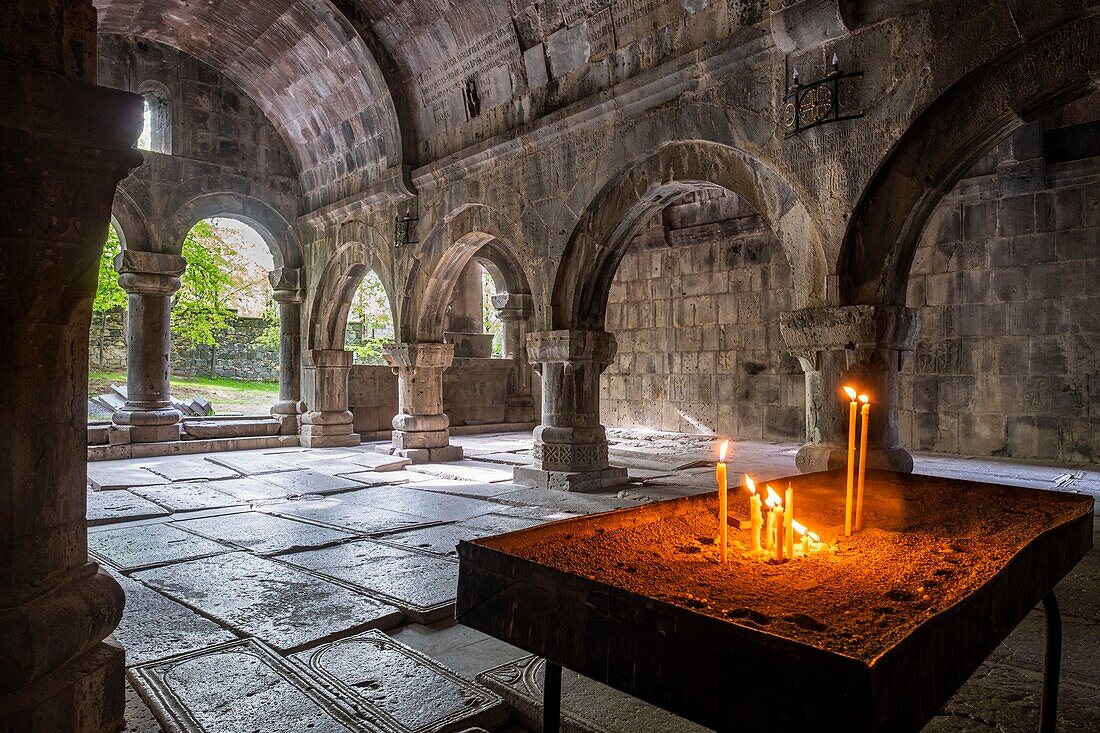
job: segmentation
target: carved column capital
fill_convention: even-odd
[[[129,295],[150,295],[171,296],[180,288],[180,277],[186,269],[186,262],[183,256],[131,250],[123,250],[114,259],[114,266],[119,275],[119,284]]]
[[[280,303],[301,303],[303,298],[303,288],[304,274],[301,268],[284,268],[275,269],[269,272],[269,281],[273,289],[273,299]]]
[[[605,331],[583,330],[536,331],[527,335],[527,347],[530,360],[539,364],[548,363],[590,362],[596,364],[601,372],[613,361],[617,348],[617,344],[614,335]]]
[[[521,320],[529,318],[533,312],[533,297],[526,293],[505,293],[494,294],[490,300],[502,321]]]
[[[848,367],[858,364],[867,366],[892,364],[899,368],[902,356],[912,351],[920,326],[920,315],[918,310],[902,306],[884,305],[856,305],[832,308],[813,308],[783,313],[780,318],[780,332],[789,350],[800,362],[805,370],[817,370],[820,351],[839,351],[845,353]]]
[[[426,342],[416,343],[389,343],[383,345],[383,357],[390,366],[395,369],[405,369],[432,368],[445,369],[452,364],[454,356],[454,344]]]

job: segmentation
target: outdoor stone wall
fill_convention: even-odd
[[[1100,462],[1100,246],[1100,157],[1046,167],[1041,158],[1018,159],[1042,152],[1038,142],[1018,136],[986,158],[941,203],[925,231],[912,267],[907,305],[921,308],[922,326],[915,354],[906,362],[901,381],[901,431],[903,443],[916,450],[1077,462]]]
[[[803,434],[805,396],[802,370],[784,351],[778,324],[779,314],[793,304],[791,270],[777,241],[753,210],[733,194],[705,190],[669,207],[635,237],[616,274],[607,311],[606,328],[617,336],[618,350],[615,362],[604,372],[601,382],[601,418],[605,425],[694,433],[714,433],[748,439],[796,439]]]

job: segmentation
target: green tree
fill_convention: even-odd
[[[269,299],[263,315],[265,326],[264,330],[254,339],[253,344],[258,347],[274,351],[280,350],[280,328],[278,307],[273,298]]]
[[[491,297],[496,294],[496,286],[490,274],[483,269],[482,274],[482,296],[484,331],[493,334],[492,354],[497,357],[503,357],[503,324],[496,309],[491,302]]]
[[[172,337],[187,346],[207,345],[211,347],[211,366],[213,364],[218,337],[230,328],[230,320],[236,312],[228,306],[245,285],[240,256],[227,245],[207,221],[197,223],[188,234],[183,245],[182,254],[188,265],[181,279],[181,286],[175,297],[172,315]]]
[[[360,324],[360,344],[352,348],[361,363],[374,364],[383,364],[382,345],[387,339],[377,332],[392,330],[393,322],[389,299],[378,275],[372,269],[366,276],[355,293],[349,312],[349,319]]]
[[[113,311],[125,311],[127,304],[127,295],[118,282],[118,276],[113,263],[114,259],[122,250],[121,242],[115,227],[110,225],[99,263],[97,290],[93,305],[93,312],[96,316],[98,329],[97,341],[98,363],[103,364],[108,315]]]

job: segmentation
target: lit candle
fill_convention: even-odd
[[[858,532],[862,527],[862,513],[867,455],[869,412],[869,399],[867,395],[860,395],[859,400],[863,403],[861,412],[862,426],[859,463],[858,482],[855,517],[855,528]]]
[[[716,476],[718,485],[719,501],[719,537],[721,560],[723,564],[727,563],[727,532],[728,501],[727,492],[727,476],[725,460],[729,443],[727,439],[720,448],[720,457],[716,467]]]
[[[844,390],[851,399],[850,405],[847,474],[845,517],[845,534],[850,537],[852,530],[852,514],[855,460],[857,408],[857,393],[851,386],[844,386]]]
[[[778,504],[772,513],[775,515],[775,536],[774,540],[775,548],[776,561],[783,562],[785,558],[785,547],[786,545],[784,531],[785,523],[784,508],[782,504]]]
[[[763,523],[762,514],[762,503],[761,498],[756,492],[755,482],[746,474],[745,477],[745,483],[749,490],[750,518],[750,550],[754,553],[758,553],[761,551],[760,540],[760,535]]]
[[[774,541],[775,537],[775,511],[776,505],[769,496],[767,503],[769,509],[765,533],[765,551],[770,554],[775,554],[775,549]]]
[[[787,557],[793,559],[794,555],[794,530],[793,489],[789,483],[785,496],[785,506],[784,541]]]

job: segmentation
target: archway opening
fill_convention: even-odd
[[[383,284],[377,273],[373,269],[367,271],[355,292],[349,308],[345,337],[345,348],[355,352],[355,364],[376,365],[385,365],[383,357],[383,344],[394,341],[394,327],[392,306]]]

